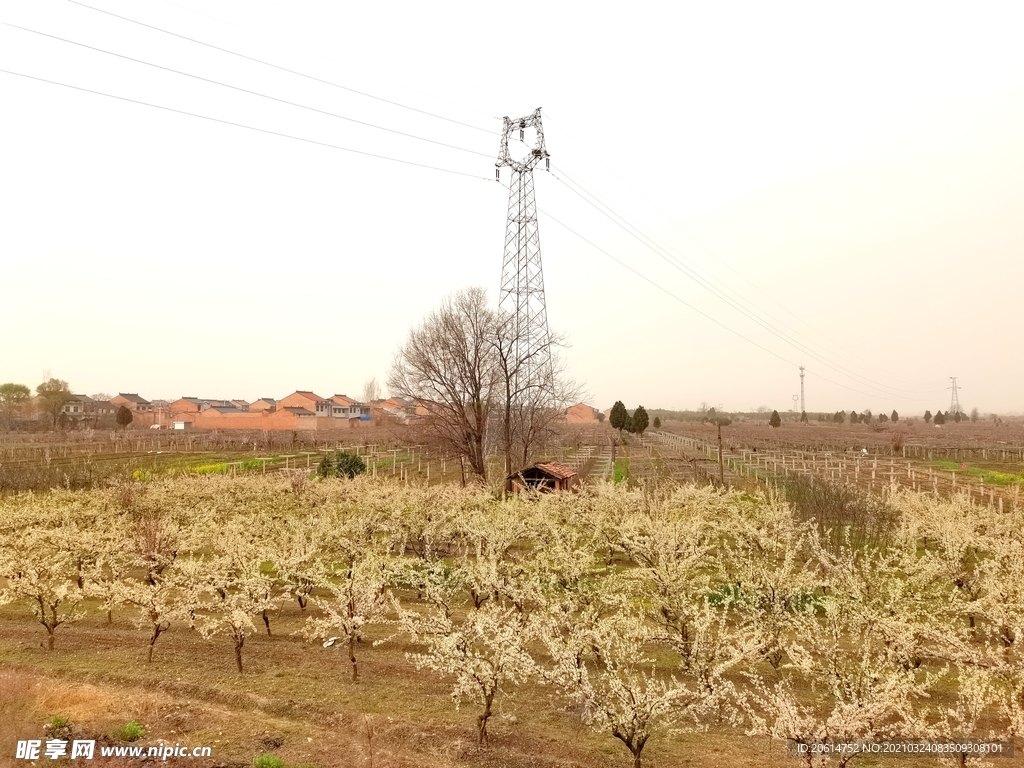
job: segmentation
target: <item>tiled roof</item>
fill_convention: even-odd
[[[567,479],[577,475],[576,471],[563,465],[553,462],[547,462],[545,463],[538,463],[534,466],[558,479]]]
[[[297,391],[293,394],[301,395],[309,399],[318,402],[322,402],[326,400],[326,398],[323,398],[310,391]]]
[[[141,397],[135,393],[119,393],[119,396],[130,402],[138,404],[150,404],[149,401]]]

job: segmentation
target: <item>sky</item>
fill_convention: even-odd
[[[384,381],[396,350],[412,328],[451,291],[478,284],[497,302],[509,192],[493,178],[502,116],[519,117],[541,107],[552,170],[535,172],[549,323],[569,339],[564,359],[594,405],[660,408],[793,409],[804,365],[807,412],[948,409],[950,376],[956,376],[965,410],[1024,412],[1021,305],[1024,266],[1024,5],[1012,3],[674,3],[593,4],[367,3],[267,0],[82,0],[2,0],[0,35],[0,380],[36,385],[46,373],[67,380],[75,392],[137,392],[150,399],[281,397],[297,389],[357,395],[371,376]]]

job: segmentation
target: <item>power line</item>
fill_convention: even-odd
[[[584,193],[598,201],[611,213],[628,222],[639,232],[652,242],[657,242],[663,250],[670,258],[682,265],[687,269],[691,268],[704,275],[707,280],[719,286],[722,291],[734,294],[736,300],[749,305],[752,311],[761,313],[809,343],[819,347],[823,346],[792,328],[768,312],[759,307],[716,279],[704,269],[678,254],[673,248],[641,226],[634,220],[599,195],[590,190],[563,165],[559,164],[558,172]]]
[[[378,125],[340,114],[295,102],[201,76],[111,51],[51,34],[5,22],[0,22],[3,25],[115,57],[194,79],[200,81],[321,114],[390,133],[480,156],[490,158],[491,155],[477,151]]]
[[[631,185],[610,167],[596,154],[589,149],[566,130],[562,129],[566,136],[595,160],[645,203],[698,246],[755,290],[800,323],[810,327],[827,341],[847,353],[853,353],[853,351],[832,339],[794,313],[746,277],[742,273],[713,251]],[[551,119],[549,114],[549,121],[561,126],[560,121]],[[875,371],[880,374],[889,375],[884,371]],[[933,389],[927,391],[933,393],[939,390]]]
[[[150,107],[168,112],[189,116],[213,122],[320,146],[369,157],[491,182],[490,178],[464,172],[368,152],[312,139],[235,122],[117,95],[99,91],[5,69],[0,69],[3,73],[117,100]]]
[[[462,126],[494,135],[498,133],[497,132],[404,104],[305,73],[275,64],[200,40],[177,33],[149,24],[74,0],[66,1],[96,12],[101,13],[171,36],[175,37],[269,67],[359,95]]]
[[[605,255],[643,280],[683,305],[741,339],[789,365],[795,365],[793,362],[753,340],[687,302],[679,296],[616,257],[543,209],[537,208],[546,217]],[[847,390],[870,397],[878,397],[879,395],[865,392],[834,381],[819,374],[813,373],[821,380]]]
[[[746,309],[698,276],[680,263],[673,255],[668,258],[649,242],[644,242],[635,232],[631,231],[620,222],[613,218],[607,211],[611,211],[621,218],[625,218],[605,204],[606,210],[602,210],[590,200],[584,199],[589,203],[624,229],[650,249],[688,276],[700,284],[734,309],[740,312],[753,321],[778,337],[786,341],[795,347],[804,351],[823,364],[839,373],[847,375],[872,387],[879,387],[881,391],[886,390],[905,391],[893,386],[882,384],[855,373],[839,364],[834,365],[812,353],[790,336],[780,331],[762,319],[753,315]],[[211,83],[243,92],[323,114],[370,127],[442,146],[483,156],[489,156],[482,153],[457,146],[373,124],[293,102],[199,76],[171,68],[158,65],[138,59],[62,38],[22,27],[10,25],[23,30],[49,37],[110,55],[115,56],[160,69],[196,79],[205,82]],[[249,60],[294,74],[348,90],[355,90],[338,84],[318,78],[259,59],[241,54],[231,50],[173,32],[98,8],[88,5],[77,0],[68,0],[75,4],[110,16],[173,36],[177,37]],[[685,233],[717,259],[719,258],[689,233]],[[652,203],[637,192],[638,196],[654,208],[658,210]],[[356,90],[355,92],[373,98],[380,98]],[[898,395],[886,393],[886,396],[906,399]],[[571,191],[583,197],[578,191],[569,187]],[[575,184],[586,191],[580,183],[574,180]],[[382,99],[389,102],[405,107],[400,103]],[[598,199],[596,195],[587,191],[587,194]],[[653,238],[645,235],[649,241],[653,242]],[[436,117],[442,117],[431,113],[426,113]],[[784,327],[788,327],[773,317]],[[764,311],[758,310],[755,306],[754,311]],[[626,182],[620,178],[620,181]]]
[[[448,99],[374,73],[366,71],[347,63],[339,61],[270,36],[224,20],[220,18],[194,9],[171,0],[160,0],[166,4],[244,32],[321,59],[330,63],[349,68],[355,71],[412,91],[436,100],[444,102],[489,118],[500,119],[480,109]],[[423,62],[406,58],[392,49],[389,53],[399,56],[416,65],[427,67],[447,77],[458,80],[486,92],[493,93],[487,89],[468,81],[463,80]],[[516,101],[500,94],[495,94],[507,100]],[[496,136],[501,134],[497,131],[488,131]]]
[[[725,303],[777,337],[829,368],[842,375],[846,375],[862,384],[879,390],[879,393],[887,397],[911,400],[902,396],[885,392],[884,389],[900,390],[863,377],[838,364],[834,364],[812,352],[792,338],[751,313],[702,279],[685,266],[680,264],[650,242],[651,238],[641,235],[619,220],[621,216],[587,198],[556,175],[551,174],[571,191],[604,215],[650,250],[674,267],[685,274]]]

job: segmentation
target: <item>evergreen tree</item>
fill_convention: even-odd
[[[934,417],[934,424],[941,425],[946,423],[946,418],[944,414],[939,410]]]
[[[805,410],[801,412],[800,421],[802,423],[808,423],[808,418]]]
[[[777,428],[781,426],[781,419],[779,414],[777,410],[773,410],[773,411],[769,420],[769,425],[774,428]]]
[[[116,413],[116,423],[124,429],[133,422],[133,413],[125,406],[121,404]]]
[[[930,423],[932,419],[932,414],[930,410],[926,410],[924,414],[924,419],[926,423],[926,424]]]
[[[895,423],[899,421],[899,415],[895,408],[890,416],[890,420]]]
[[[856,424],[860,422],[860,418],[856,412],[857,411],[851,410],[850,415],[850,424]]]
[[[628,413],[622,401],[616,401],[611,410],[610,415],[609,422],[612,427],[622,432],[626,424],[626,420],[628,417]]]
[[[642,405],[638,405],[632,416],[632,422],[633,430],[642,437],[649,424],[649,418],[647,413]]]
[[[656,416],[653,421],[652,425],[654,429],[660,429],[661,427],[661,422],[660,418]]]
[[[879,423],[883,423],[888,421],[889,417],[883,413],[881,413],[878,417]]]

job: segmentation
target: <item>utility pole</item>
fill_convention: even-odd
[[[721,419],[717,419],[718,445],[718,452],[719,474],[720,485],[724,487],[724,467],[722,446]]]
[[[958,396],[958,392],[957,377],[949,377],[951,381],[951,402],[950,411],[954,417],[961,412]]]
[[[805,369],[804,365],[799,367],[800,373],[800,407],[801,413],[806,412],[804,396],[804,383]]]

